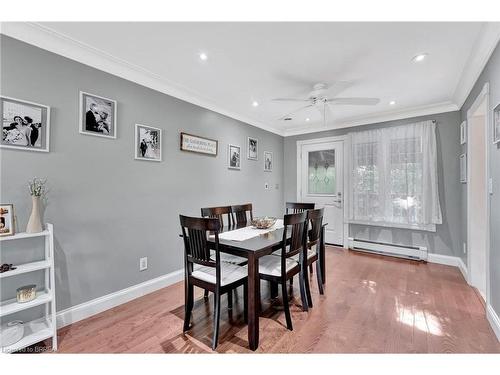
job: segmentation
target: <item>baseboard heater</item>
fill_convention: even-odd
[[[366,252],[382,255],[390,256],[421,261],[427,261],[427,247],[415,247],[371,241],[356,239],[349,236],[349,249],[357,251]]]

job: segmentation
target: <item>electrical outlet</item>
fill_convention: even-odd
[[[139,259],[139,270],[142,271],[146,270],[148,267],[148,259],[147,257],[143,257]]]
[[[269,184],[266,182],[264,186],[265,190],[268,190],[269,188]]]
[[[463,253],[466,254],[467,250],[467,245],[464,241],[463,243]]]

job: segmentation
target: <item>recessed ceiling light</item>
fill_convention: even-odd
[[[203,61],[206,61],[208,58],[207,54],[202,52],[199,54],[199,58]]]
[[[311,120],[308,118],[306,118],[305,121],[308,122]]]
[[[252,104],[253,107],[256,107],[260,104],[256,101],[253,101]]]
[[[423,54],[419,54],[413,57],[412,61],[415,62],[421,62],[429,55],[426,53],[421,53]]]
[[[389,102],[389,105],[394,105],[397,103],[393,100]]]

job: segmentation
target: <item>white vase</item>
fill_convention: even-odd
[[[38,233],[43,231],[43,227],[41,222],[40,213],[40,197],[36,196],[32,196],[32,211],[27,225],[26,232],[29,233]]]

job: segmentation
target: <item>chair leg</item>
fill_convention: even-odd
[[[289,282],[291,287],[292,285],[293,287],[293,277],[291,277]]]
[[[247,325],[248,321],[248,285],[246,282],[244,285],[244,321]]]
[[[233,291],[231,290],[230,290],[227,295],[228,307],[228,309],[232,309],[233,305],[233,293],[232,295]]]
[[[208,300],[209,292],[210,291],[206,290],[204,292],[204,300],[206,301]]]
[[[286,280],[282,280],[284,281],[281,283],[282,289],[282,293],[283,305],[285,313],[287,328],[288,329],[292,331],[293,329],[289,305],[288,295],[286,283]]]
[[[313,268],[312,263],[309,267],[309,270],[310,274],[313,274]]]
[[[305,288],[304,275],[302,271],[301,271],[299,275],[299,283],[301,300],[302,306],[302,310],[304,311],[308,311],[309,303],[307,299],[306,289]]]
[[[310,287],[309,276],[307,273],[307,267],[304,267],[304,286],[307,298],[308,306],[308,307],[312,308],[313,306],[311,292]]]
[[[214,294],[214,329],[212,346],[212,350],[215,350],[218,344],[219,327],[220,319],[220,292],[217,290]]]
[[[321,270],[321,266],[319,261],[316,261],[316,268],[318,287],[320,295],[323,295],[324,293],[322,275]]]
[[[186,280],[185,283],[185,313],[183,331],[184,332],[188,331],[190,326],[190,322],[191,314],[194,303],[194,286],[192,285]]]
[[[271,298],[276,298],[278,295],[278,283],[274,282],[270,282],[271,296]]]

